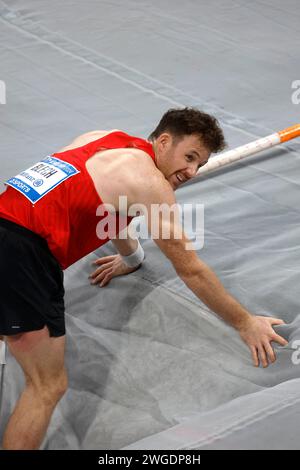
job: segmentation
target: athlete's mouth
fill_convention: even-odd
[[[177,173],[176,176],[177,180],[181,183],[185,182],[185,178],[181,175]]]

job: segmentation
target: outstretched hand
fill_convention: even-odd
[[[267,367],[271,363],[275,362],[276,356],[271,343],[273,341],[283,346],[287,345],[288,343],[285,339],[276,333],[272,327],[272,325],[280,325],[285,324],[283,320],[276,318],[260,316],[251,316],[238,330],[242,339],[243,339],[250,349],[252,355],[253,363],[257,368],[261,362],[263,367]]]
[[[138,269],[139,266],[133,268],[126,265],[121,256],[119,255],[113,255],[100,258],[91,264],[98,267],[89,277],[93,286],[97,284],[102,287],[108,284],[112,278],[117,276],[124,275],[131,273]]]

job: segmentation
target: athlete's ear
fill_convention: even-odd
[[[172,144],[172,137],[169,133],[165,132],[161,134],[160,134],[156,140],[157,149],[161,152],[165,152],[171,148]]]

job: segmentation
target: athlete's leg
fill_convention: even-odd
[[[47,327],[40,330],[4,337],[10,351],[20,365],[24,373],[26,384],[24,389],[9,420],[4,434],[3,443],[3,449],[38,449],[41,444],[47,429],[52,414],[56,405],[67,389],[67,377],[64,365],[64,355],[65,337],[50,337]]]

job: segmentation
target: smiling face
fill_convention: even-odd
[[[185,136],[178,140],[174,139],[170,133],[165,132],[156,139],[153,144],[158,169],[162,172],[174,190],[175,190],[182,184],[188,180],[196,176],[197,170],[208,161],[211,152],[203,145],[199,136],[194,134]]]

